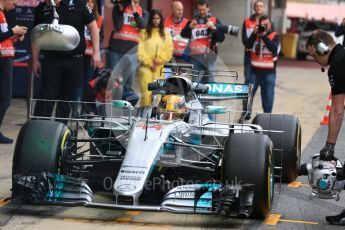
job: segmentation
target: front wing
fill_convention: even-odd
[[[19,203],[47,204],[79,206],[120,209],[135,210],[164,211],[176,213],[216,214],[234,215],[248,217],[252,214],[253,206],[254,185],[250,184],[245,184],[241,185],[237,184],[228,185],[214,184],[200,184],[184,185],[173,188],[165,195],[160,205],[156,206],[126,205],[122,205],[115,203],[101,203],[93,202],[93,193],[86,183],[80,179],[51,173],[40,173],[42,174],[24,175],[17,174],[13,176],[12,201]]]

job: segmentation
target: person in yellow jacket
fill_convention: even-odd
[[[150,16],[147,28],[141,31],[139,43],[138,48],[138,58],[140,65],[138,72],[139,82],[139,86],[141,94],[141,100],[140,107],[151,107],[152,93],[148,91],[148,83],[150,83],[157,79],[164,78],[164,76],[160,76],[160,71],[164,64],[169,61],[172,57],[173,53],[173,42],[170,33],[164,30],[164,22],[162,14],[159,10],[151,10]]]

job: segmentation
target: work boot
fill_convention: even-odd
[[[336,225],[345,226],[345,208],[340,214],[332,216],[326,216],[326,218],[325,218],[327,222],[328,222],[332,225]]]
[[[13,143],[13,139],[11,139],[5,136],[1,133],[0,134],[0,144],[9,144]]]

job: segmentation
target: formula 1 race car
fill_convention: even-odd
[[[199,80],[191,80],[194,76],[193,71],[184,71],[184,65],[171,65],[173,70],[168,78],[150,83],[148,87],[158,101],[142,116],[134,116],[134,109],[129,102],[117,100],[106,103],[106,115],[86,115],[79,118],[69,118],[68,122],[62,118],[50,118],[46,120],[36,117],[26,123],[20,131],[15,148],[13,163],[12,197],[14,201],[24,203],[67,205],[82,205],[88,207],[116,208],[120,209],[165,211],[177,213],[222,214],[258,218],[264,218],[271,209],[273,200],[275,176],[279,176],[280,181],[289,182],[296,178],[301,155],[301,126],[297,117],[291,115],[263,114],[257,115],[251,124],[245,123],[216,121],[222,114],[226,117],[234,112],[223,106],[215,105],[217,101],[228,101],[236,99],[251,101],[252,86],[234,83],[215,83],[201,84]],[[109,201],[99,200],[97,191],[107,191],[110,196]],[[222,75],[226,75],[233,79],[237,79],[237,73],[233,71],[225,71]],[[56,119],[63,122],[57,122],[51,119]]]

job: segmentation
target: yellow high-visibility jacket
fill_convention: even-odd
[[[138,73],[140,90],[141,92],[141,106],[144,107],[151,106],[151,101],[152,93],[148,91],[148,83],[155,81],[153,80],[164,78],[164,73],[160,77],[160,72],[163,65],[171,59],[173,54],[173,42],[170,33],[165,31],[165,38],[160,37],[159,29],[154,28],[150,38],[144,28],[141,32],[138,48],[138,58],[140,65]],[[154,72],[150,69],[153,65],[154,59],[158,59],[159,62],[162,63],[160,67],[159,65]]]

